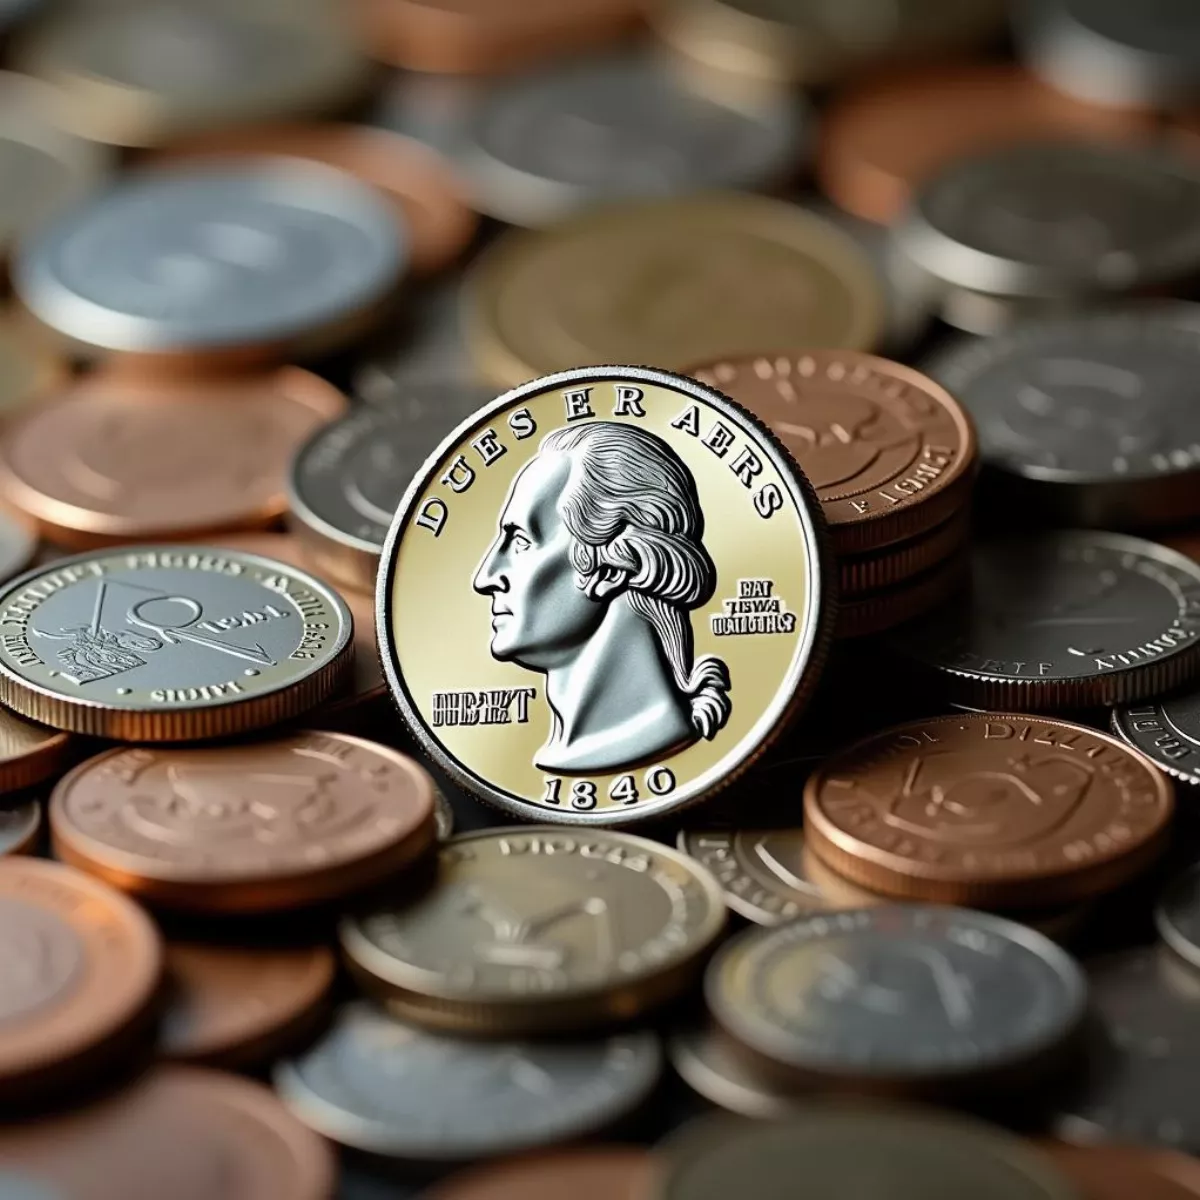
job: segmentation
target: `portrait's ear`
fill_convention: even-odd
[[[585,595],[590,599],[597,602],[603,602],[614,598],[626,589],[629,575],[628,571],[609,565],[601,564],[584,580],[583,587]]]

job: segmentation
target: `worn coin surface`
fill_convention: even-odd
[[[1155,924],[1162,939],[1177,955],[1196,966],[1200,966],[1200,868],[1193,868],[1171,882],[1162,893],[1155,911]]]
[[[578,1200],[631,1200],[644,1194],[651,1175],[652,1158],[650,1152],[642,1148],[618,1146],[602,1146],[547,1153],[512,1163],[491,1164],[456,1174],[428,1191],[428,1200],[560,1200],[568,1196]]]
[[[37,800],[30,800],[14,806],[0,808],[0,856],[23,854],[30,850],[36,843],[41,827],[41,807]]]
[[[591,1135],[629,1114],[650,1095],[662,1071],[662,1053],[656,1036],[645,1031],[580,1042],[545,1040],[529,1043],[444,1038],[403,1025],[364,1001],[345,1006],[335,1027],[307,1053],[276,1068],[275,1085],[284,1102],[312,1128],[339,1143],[399,1159],[449,1161],[512,1153]]]
[[[360,890],[410,865],[435,839],[433,783],[416,763],[394,750],[344,733],[301,732],[269,741],[204,748],[118,748],[81,763],[54,787],[49,820],[56,854],[149,901],[203,911],[263,911],[314,903]]]
[[[950,700],[991,710],[1066,710],[1125,703],[1164,694],[1194,678],[1200,662],[1200,565],[1178,552],[1142,539],[1104,532],[1068,531],[977,543],[971,551],[971,592],[897,631],[888,642],[893,651],[931,673]]]
[[[70,736],[57,730],[35,724],[5,709],[0,709],[0,792],[14,792],[35,786],[55,777],[63,771],[69,762],[74,744]]]
[[[805,832],[814,851],[842,873],[864,885],[892,895],[988,907],[1017,908],[1066,903],[1105,891],[1138,873],[1161,852],[1174,805],[1172,784],[1144,757],[1114,737],[1065,721],[1009,714],[962,713],[895,726],[844,749],[820,766],[805,784]]]
[[[602,831],[575,831],[536,826],[531,828],[491,829],[459,835],[440,847],[437,883],[415,901],[345,918],[340,929],[343,948],[361,984],[387,1000],[392,1010],[432,1027],[524,1034],[585,1027],[635,1016],[678,995],[698,977],[703,959],[726,923],[722,892],[711,876],[685,855],[647,839]]]
[[[444,442],[412,484],[396,514],[383,554],[377,596],[381,656],[401,712],[427,751],[466,790],[517,815],[571,823],[635,822],[694,802],[724,786],[773,740],[789,713],[805,702],[823,656],[832,610],[817,502],[778,443],[743,410],[703,384],[648,368],[609,367],[573,371],[533,381],[493,402]]]
[[[818,350],[799,354],[767,354],[711,362],[689,369],[691,374],[743,404],[781,440],[816,489],[837,553],[862,553],[927,532],[964,507],[975,475],[976,441],[973,426],[953,395],[919,372],[882,358],[846,351]]]
[[[1112,710],[1112,727],[1116,733],[1151,759],[1157,766],[1175,779],[1189,785],[1200,785],[1200,694],[1193,685],[1159,700],[1121,706]]]
[[[511,387],[536,375],[590,363],[650,363],[675,370],[715,358],[754,355],[765,346],[871,348],[879,336],[885,308],[881,286],[861,249],[836,227],[800,207],[774,199],[733,193],[675,199],[614,204],[597,213],[579,215],[546,231],[510,233],[495,242],[475,265],[465,292],[465,331],[478,367],[493,383]]]
[[[970,340],[941,353],[925,368],[967,407],[978,429],[981,456],[1004,494],[1053,524],[1123,529],[1180,523],[1200,514],[1200,417],[1193,412],[1191,383],[1200,367],[1200,306],[1150,303],[1095,314],[1038,321],[996,338]]]
[[[125,1035],[147,1015],[163,965],[160,938],[148,917],[137,906],[102,883],[62,865],[29,858],[0,858],[0,990],[0,1093],[5,1101],[26,1099],[33,1090],[53,1085],[71,1087],[72,1079],[96,1068],[107,1053],[115,1057],[127,1048]],[[8,1163],[8,1156],[0,1150],[0,1161]]]
[[[277,561],[247,553],[177,545],[91,552],[58,560],[29,572],[0,590],[0,700],[21,714],[58,728],[134,741],[187,740],[224,736],[269,725],[307,711],[337,692],[350,668],[352,619],[341,597],[314,577]]]

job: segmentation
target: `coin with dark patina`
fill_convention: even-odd
[[[1193,684],[1167,696],[1118,707],[1112,711],[1111,723],[1115,732],[1150,758],[1158,767],[1177,780],[1190,785],[1200,784],[1200,690]]]

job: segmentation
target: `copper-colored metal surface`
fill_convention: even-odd
[[[1142,755],[1114,737],[1068,722],[1017,714],[961,713],[899,725],[856,743],[825,762],[805,783],[805,828],[810,848],[847,878],[887,895],[985,908],[1016,908],[1063,904],[1098,894],[1136,875],[1161,852],[1174,805],[1172,784]]]
[[[433,845],[436,835],[432,781],[420,766],[395,750],[342,733],[301,732],[269,741],[202,749],[118,748],[88,760],[66,775],[53,790],[50,806],[51,839],[57,856],[151,902],[198,911],[268,911],[325,901],[361,890],[404,869]]]
[[[1101,1145],[1079,1146],[1047,1141],[1039,1143],[1039,1148],[1050,1160],[1079,1190],[1080,1200],[1197,1200],[1200,1196],[1200,1163],[1191,1156],[1169,1150],[1128,1145]]]
[[[346,402],[341,393],[316,376],[294,367],[266,373],[195,381],[135,380],[122,373],[101,372],[19,414],[0,434],[0,497],[33,520],[47,538],[76,548],[196,536],[215,531],[270,525],[286,511],[285,475],[293,452],[318,425],[341,414]]]
[[[426,1193],[427,1200],[564,1200],[642,1200],[651,1178],[652,1155],[647,1150],[631,1147],[601,1146],[516,1159],[463,1172],[452,1176]]]
[[[894,544],[875,554],[841,556],[838,561],[839,593],[844,603],[855,595],[901,585],[967,550],[971,526],[970,507],[965,507],[926,534]]]
[[[824,192],[841,207],[861,217],[886,224],[898,218],[916,186],[953,158],[1010,142],[1058,137],[1133,138],[1152,134],[1152,123],[1145,115],[1087,105],[1056,92],[1024,73],[1020,68],[1004,64],[924,66],[873,75],[846,90],[825,114],[817,163],[817,178]]]
[[[892,629],[931,611],[950,600],[969,580],[969,563],[965,556],[955,555],[932,568],[893,586],[843,597],[839,603],[835,636],[841,639],[871,636]]]
[[[8,857],[0,861],[0,1099],[19,1102],[41,1088],[68,1086],[127,1048],[126,1035],[146,1017],[160,976],[162,961],[161,941],[152,923],[138,907],[102,883],[65,866],[35,859]],[[0,1164],[9,1161],[0,1148]]]
[[[6,709],[0,709],[0,792],[11,792],[33,787],[60,774],[68,765],[74,741],[69,734],[28,721]]]
[[[380,189],[394,203],[409,238],[413,269],[424,274],[448,266],[469,245],[478,225],[478,216],[467,205],[464,193],[451,167],[433,150],[412,139],[381,128],[339,123],[265,125],[231,130],[172,146],[162,157],[179,158],[283,155],[308,159],[339,168]]]

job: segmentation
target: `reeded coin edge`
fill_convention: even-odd
[[[1192,787],[1200,786],[1200,773],[1187,772],[1164,759],[1157,757],[1149,750],[1140,745],[1133,730],[1128,725],[1130,718],[1127,705],[1112,708],[1109,722],[1111,731],[1121,739],[1125,744],[1141,753],[1151,761],[1153,765],[1173,779]],[[1164,722],[1166,718],[1161,705],[1155,705],[1156,711],[1162,714]]]

